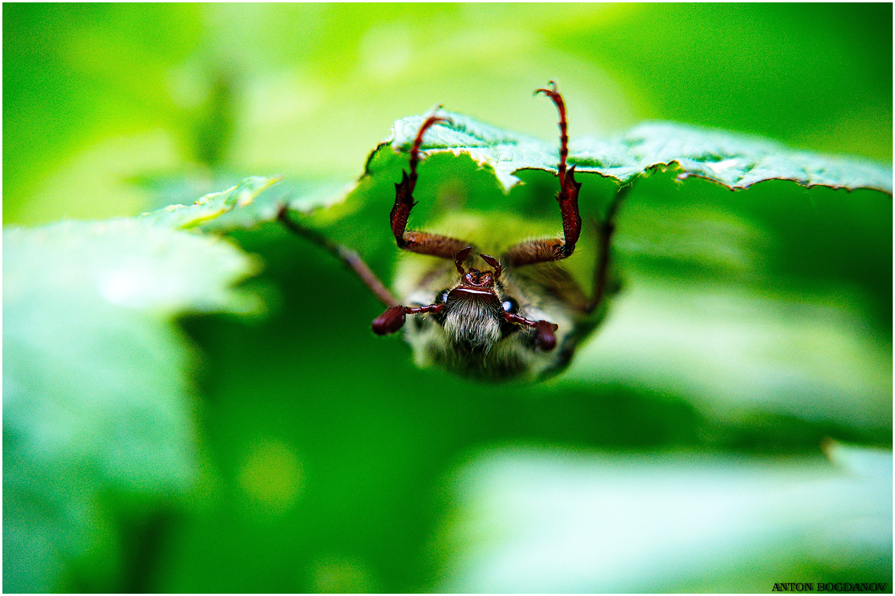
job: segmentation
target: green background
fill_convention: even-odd
[[[851,499],[841,490],[815,526],[787,525],[795,515],[771,488],[785,480],[829,474],[819,446],[825,438],[891,450],[891,197],[872,191],[807,190],[772,181],[736,195],[711,184],[660,174],[642,181],[619,220],[619,270],[627,285],[614,317],[563,377],[539,386],[483,386],[414,366],[400,339],[374,339],[367,327],[381,307],[332,258],[271,224],[233,234],[236,243],[264,263],[263,273],[246,286],[266,300],[266,316],[196,315],[183,320],[192,425],[192,481],[179,490],[103,490],[75,555],[26,586],[36,590],[232,592],[321,591],[589,591],[770,590],[775,581],[891,581],[891,544],[865,549],[857,538],[839,559],[818,556],[812,529],[833,527]],[[249,175],[286,174],[285,194],[305,183],[353,181],[394,120],[441,105],[500,127],[555,142],[555,112],[531,91],[555,78],[567,99],[571,136],[607,136],[645,119],[664,119],[761,135],[800,149],[892,161],[892,5],[883,4],[566,5],[560,4],[69,5],[4,4],[3,215],[5,227],[127,216],[222,189]],[[625,552],[626,537],[645,538],[632,558],[605,564],[614,579],[550,583],[596,564],[547,561],[518,545],[550,544],[553,528],[577,527],[583,535],[557,543],[583,554]],[[597,527],[574,498],[611,510],[620,504],[598,500],[613,490],[633,506],[628,530]],[[388,278],[396,251],[379,240],[367,247],[350,218],[330,224]],[[692,545],[676,542],[662,521],[640,515],[658,504],[694,515]],[[384,221],[392,198],[372,196],[352,214],[361,221]],[[718,562],[711,525],[728,527],[729,559]],[[878,514],[891,530],[891,480],[872,489],[890,506]],[[753,511],[763,511],[770,526],[754,551]],[[6,548],[3,582],[22,582],[23,574]],[[716,525],[699,499],[732,504]],[[534,517],[546,525],[520,535]],[[587,542],[604,531],[609,546]],[[500,554],[514,563],[500,575]],[[540,485],[556,492],[537,498]]]
[[[243,175],[285,173],[299,177],[358,176],[367,154],[398,118],[424,112],[437,104],[504,128],[552,140],[555,120],[530,99],[532,90],[555,78],[568,98],[572,135],[605,135],[646,119],[664,119],[759,134],[808,150],[862,155],[886,162],[892,158],[892,33],[886,5],[850,4],[812,5],[537,4],[265,5],[14,5],[4,8],[4,221],[8,224],[35,224],[67,217],[101,217],[146,211],[148,197],[126,186],[130,177],[182,171],[209,165]]]

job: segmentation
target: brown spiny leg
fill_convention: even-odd
[[[415,203],[412,195],[417,179],[417,166],[419,162],[419,151],[426,129],[439,122],[449,122],[446,118],[437,117],[433,115],[426,119],[420,129],[412,146],[409,165],[410,173],[402,171],[402,181],[395,184],[396,190],[395,202],[390,215],[391,228],[399,248],[421,254],[430,255],[449,260],[454,260],[456,254],[471,243],[465,241],[426,232],[418,232],[406,231],[407,222],[411,211]]]
[[[615,220],[618,210],[629,190],[630,185],[618,189],[601,222],[593,222],[597,242],[592,284],[589,295],[568,271],[560,268],[549,268],[539,269],[520,274],[524,276],[529,283],[542,287],[546,292],[560,300],[571,309],[583,313],[590,313],[600,306],[607,294],[614,291],[610,286],[611,243],[615,228]]]
[[[318,232],[294,221],[288,217],[288,206],[282,205],[278,213],[278,219],[287,229],[296,234],[306,238],[325,249],[338,258],[355,273],[380,301],[389,306],[396,305],[397,301],[356,252],[342,245],[337,244]]]
[[[368,288],[388,307],[385,312],[374,320],[372,324],[372,330],[379,335],[386,335],[396,332],[405,324],[406,314],[436,313],[444,309],[444,303],[418,307],[408,307],[398,304],[398,302],[356,252],[342,245],[337,244],[316,231],[290,219],[288,215],[288,208],[283,204],[278,213],[278,220],[288,229],[294,233],[306,238],[325,249],[338,258],[355,273]],[[468,250],[462,257],[468,256]]]
[[[556,196],[560,209],[563,225],[563,239],[543,239],[526,241],[513,246],[505,253],[504,258],[514,267],[564,259],[572,255],[580,235],[582,225],[578,207],[578,196],[581,184],[574,180],[574,165],[567,169],[568,144],[567,123],[565,105],[554,81],[550,81],[551,89],[537,89],[535,94],[542,93],[551,98],[558,110],[560,119],[560,159],[558,171],[558,177],[560,181],[560,189]]]
[[[615,218],[619,208],[631,187],[631,184],[619,188],[609,206],[606,215],[603,220],[598,226],[598,232],[599,254],[594,276],[594,284],[590,300],[585,308],[585,312],[592,312],[600,305],[606,293],[606,289],[609,276],[610,252],[611,241],[615,230]]]

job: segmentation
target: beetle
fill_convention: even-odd
[[[620,187],[597,229],[597,247],[592,286],[587,294],[565,269],[556,265],[537,267],[569,258],[574,252],[583,228],[577,201],[581,184],[575,180],[575,165],[567,167],[568,140],[565,102],[553,81],[534,92],[551,98],[559,114],[560,150],[557,174],[560,189],[556,195],[562,222],[561,238],[531,239],[512,244],[497,257],[475,251],[473,244],[463,239],[407,229],[408,220],[415,203],[413,195],[418,179],[417,171],[424,134],[435,124],[450,121],[434,113],[424,120],[411,147],[408,170],[403,170],[389,218],[390,228],[399,250],[436,257],[422,269],[410,267],[396,277],[405,281],[401,301],[397,300],[356,252],[291,219],[284,205],[277,219],[291,231],[318,244],[343,261],[388,308],[372,322],[372,331],[378,335],[391,335],[403,329],[419,366],[439,365],[459,375],[485,381],[538,380],[566,369],[578,344],[593,331],[605,316],[608,298],[619,289],[610,272],[610,248],[616,211],[629,187]],[[476,254],[485,266],[476,265]],[[414,322],[406,325],[410,314]]]

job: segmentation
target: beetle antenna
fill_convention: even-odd
[[[492,276],[495,281],[498,280],[502,272],[502,267],[497,259],[489,255],[484,254],[480,254],[480,256],[487,264],[493,268]]]
[[[472,249],[472,246],[468,246],[458,252],[455,257],[455,265],[459,273],[463,275],[466,273],[464,267],[463,269],[462,263],[465,262],[468,256]]]

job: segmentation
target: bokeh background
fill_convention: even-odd
[[[681,187],[659,174],[641,184],[619,222],[619,269],[627,284],[614,315],[565,376],[538,386],[482,386],[414,366],[403,342],[373,339],[367,328],[380,307],[330,258],[271,225],[233,235],[234,242],[263,261],[265,271],[248,285],[266,300],[265,316],[203,315],[182,320],[190,362],[192,476],[179,491],[111,491],[91,508],[89,526],[62,569],[38,570],[34,586],[45,589],[140,592],[541,591],[765,591],[787,581],[891,581],[892,301],[892,198],[876,191],[801,190],[777,181],[737,195],[698,180]],[[887,4],[28,4],[3,5],[3,220],[6,227],[133,215],[224,188],[249,175],[285,174],[286,184],[349,183],[362,173],[367,156],[397,119],[441,105],[497,126],[554,142],[555,114],[532,90],[555,78],[567,99],[572,136],[608,136],[645,119],[669,120],[755,134],[804,150],[855,155],[892,166],[892,6]],[[390,272],[395,251],[377,250],[367,256],[378,271]],[[17,580],[16,561],[5,557],[4,582]]]

